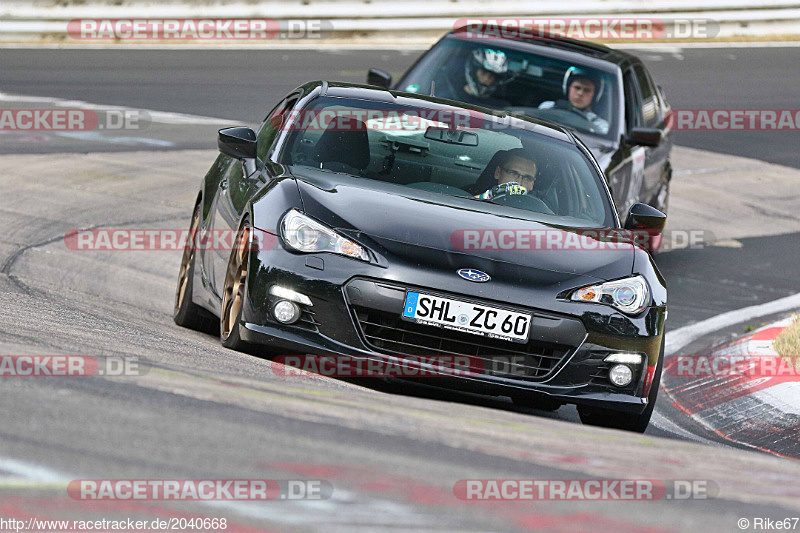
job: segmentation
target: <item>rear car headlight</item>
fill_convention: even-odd
[[[627,314],[636,314],[640,312],[647,306],[649,299],[649,288],[647,283],[641,275],[628,278],[580,288],[571,294],[570,300],[575,301],[599,303],[609,305]]]
[[[294,209],[286,213],[281,223],[281,231],[284,242],[291,248],[301,252],[330,252],[365,261],[369,261],[369,256],[362,246],[338,234],[329,228]]]

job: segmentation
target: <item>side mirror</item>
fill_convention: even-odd
[[[256,159],[257,151],[256,133],[250,127],[233,127],[219,130],[218,135],[218,147],[221,153],[240,160],[249,159]]]
[[[389,73],[379,69],[370,68],[368,72],[367,79],[367,84],[384,88],[389,89],[392,81],[392,77]]]
[[[666,223],[667,216],[660,211],[644,203],[636,203],[630,208],[625,225],[625,230],[644,230],[650,233],[662,233]]]
[[[632,145],[639,146],[656,147],[662,142],[663,134],[661,130],[657,128],[649,128],[635,127],[637,128],[632,128],[627,137],[627,142]]]

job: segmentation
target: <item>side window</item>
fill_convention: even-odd
[[[634,70],[638,86],[640,91],[642,104],[642,113],[645,127],[656,127],[661,119],[660,101],[656,93],[656,89],[652,81],[647,73],[641,65],[635,65]]]
[[[257,135],[257,154],[259,159],[265,160],[268,153],[281,129],[285,122],[287,112],[292,109],[297,100],[297,97],[289,97],[277,105],[270,113],[262,124]]]
[[[623,81],[625,97],[625,109],[626,131],[630,131],[633,127],[639,127],[643,126],[642,108],[638,92],[636,89],[632,71],[628,70],[623,77]]]

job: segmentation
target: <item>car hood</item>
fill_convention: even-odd
[[[522,218],[533,214],[520,210],[421,191],[405,187],[302,167],[294,167],[291,172],[296,176],[304,210],[307,214],[342,233],[369,246],[372,240],[382,251],[424,264],[446,263],[451,266],[497,269],[503,265],[555,281],[584,276],[593,280],[605,280],[623,277],[632,274],[634,250],[630,245],[609,245],[584,236],[591,243],[597,243],[597,249],[558,249],[558,243],[575,243],[576,233],[567,231],[554,225]],[[516,246],[516,235],[539,234],[543,245],[539,248],[531,237],[529,245]],[[555,244],[547,249],[546,238],[551,238]]]

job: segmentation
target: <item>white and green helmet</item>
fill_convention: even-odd
[[[487,98],[502,84],[508,81],[509,67],[507,56],[504,51],[487,48],[479,48],[474,50],[470,58],[465,67],[465,76],[467,85],[472,95],[481,98]],[[477,69],[482,69],[495,75],[495,79],[493,83],[489,85],[482,84],[478,79],[477,74]]]

